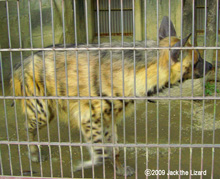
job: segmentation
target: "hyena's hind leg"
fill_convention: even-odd
[[[26,128],[27,127],[29,135],[29,141],[34,141],[34,139],[37,133],[38,130],[39,132],[41,128],[47,125],[49,121],[53,119],[53,113],[51,107],[47,105],[46,104],[45,100],[38,99],[34,100],[26,100],[27,116],[28,119]],[[39,162],[40,160],[39,155],[39,151],[37,146],[35,145],[30,145],[30,156],[32,161],[35,162]],[[41,159],[42,161],[46,158],[43,156],[41,156]]]

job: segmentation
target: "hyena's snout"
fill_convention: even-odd
[[[207,74],[207,71],[208,73],[211,69],[212,71],[213,65],[212,64],[206,61],[205,67],[206,66],[205,70],[205,74]]]
[[[196,78],[200,78],[203,77],[204,73],[204,68],[205,70],[205,76],[211,69],[212,71],[213,66],[212,64],[206,61],[205,62],[205,69],[204,66],[204,60],[201,58],[200,57],[197,63],[196,63],[194,67],[195,73],[194,73]]]

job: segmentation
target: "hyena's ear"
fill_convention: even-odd
[[[180,54],[180,51],[182,50],[178,49],[172,49],[171,52],[171,57],[174,62],[177,62]],[[182,40],[182,47],[184,47],[189,39],[191,35],[191,32],[188,36],[183,39]],[[181,39],[180,41],[176,43],[173,47],[181,47]]]
[[[173,24],[172,21],[169,20],[169,17],[165,16],[164,16],[161,23],[159,31],[159,38],[160,40],[164,39],[164,38],[169,36],[169,21],[170,23],[170,36],[176,36],[176,32]]]

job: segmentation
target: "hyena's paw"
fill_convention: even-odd
[[[32,161],[33,162],[40,162],[41,161],[42,162],[46,160],[46,157],[43,155],[41,150],[40,147],[35,146],[37,145],[30,145],[30,153],[28,153],[28,155]]]
[[[103,163],[96,160],[92,161],[90,160],[88,161],[84,161],[83,163],[81,162],[78,163],[78,165],[74,166],[73,171],[76,172],[80,170],[82,170],[82,168],[87,169],[92,167],[92,165],[97,166]]]
[[[132,176],[135,172],[134,168],[130,167],[131,166],[126,166],[126,176]],[[124,165],[121,167],[116,169],[116,171],[117,175],[124,176],[125,176],[125,169]]]
[[[38,152],[33,152],[35,153],[30,153],[30,158],[32,162],[41,162],[39,161],[44,162],[46,160],[46,156],[44,154],[43,156],[41,152],[41,156]]]

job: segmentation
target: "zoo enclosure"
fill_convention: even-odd
[[[110,44],[114,41],[113,35],[118,35],[122,45],[116,48],[123,51],[128,48],[123,47],[123,41],[135,42],[139,40],[147,41],[151,36],[159,43],[158,35],[160,21],[164,15],[168,15],[175,25],[177,30],[178,36],[183,37],[183,1],[140,1],[130,1],[129,12],[129,17],[125,18],[125,1],[78,1],[74,0],[70,3],[65,1],[49,1],[47,2],[38,0],[38,7],[33,7],[32,1],[6,1],[0,2],[0,8],[6,8],[0,13],[4,13],[6,22],[0,35],[2,41],[0,52],[1,76],[1,85],[2,89],[0,98],[4,115],[1,116],[4,126],[2,125],[1,143],[0,168],[2,177],[19,175],[21,177],[25,175],[22,151],[21,147],[33,144],[48,147],[50,171],[48,176],[53,178],[54,174],[52,156],[52,147],[57,146],[59,155],[60,174],[61,178],[67,175],[63,172],[65,166],[62,162],[62,147],[69,147],[71,177],[74,177],[73,168],[73,164],[72,147],[79,147],[81,160],[83,160],[83,147],[95,146],[98,144],[91,144],[83,143],[82,139],[78,142],[71,142],[71,133],[68,134],[69,141],[63,142],[61,140],[59,117],[57,122],[58,134],[58,141],[47,141],[28,142],[24,135],[20,141],[20,134],[18,121],[17,100],[22,99],[27,99],[27,97],[17,97],[8,93],[8,73],[13,73],[13,66],[16,62],[23,63],[24,57],[38,51],[60,51],[58,50],[72,51],[83,50],[88,52],[94,50],[98,51],[103,50],[100,46],[101,42],[106,40],[101,38],[101,27],[106,28],[103,32],[104,35],[108,35],[107,40]],[[181,170],[181,165],[183,161],[183,156],[182,151],[185,148],[189,149],[189,169],[193,169],[193,151],[198,148],[201,152],[200,161],[200,169],[203,170],[205,163],[204,155],[207,149],[211,149],[211,157],[208,162],[212,164],[208,174],[213,178],[220,175],[216,170],[219,165],[216,160],[220,145],[216,135],[219,131],[216,124],[218,121],[216,107],[219,97],[217,93],[218,79],[218,74],[216,69],[214,75],[214,91],[212,96],[206,96],[205,91],[205,77],[202,81],[203,90],[201,96],[194,96],[192,91],[190,95],[186,96],[182,95],[183,91],[177,96],[172,96],[172,89],[169,90],[166,96],[157,95],[152,97],[139,97],[135,96],[130,98],[135,100],[134,109],[133,142],[127,143],[125,131],[127,121],[123,120],[123,126],[121,127],[124,132],[122,136],[124,140],[118,144],[101,144],[102,146],[113,147],[119,147],[124,153],[123,159],[125,164],[129,156],[126,155],[128,148],[134,148],[134,159],[133,163],[136,172],[135,177],[143,176],[144,170],[140,173],[139,169],[141,164],[138,161],[139,148],[145,149],[146,154],[145,169],[149,168],[150,163],[148,149],[152,148],[156,149],[156,169],[160,170],[160,162],[164,160],[160,158],[160,149],[167,148],[167,170],[171,169],[172,148],[178,149],[178,170]],[[213,118],[211,140],[204,142],[206,132],[203,126],[200,132],[202,138],[196,143],[193,139],[193,108],[194,100],[202,100],[203,115],[203,121],[205,121],[205,106],[207,100],[213,100]],[[152,142],[147,139],[149,135],[148,130],[149,119],[147,115],[149,103],[145,102],[146,114],[143,123],[145,130],[145,142],[138,142],[137,117],[137,111],[138,101],[147,99],[156,100],[156,141]],[[178,139],[175,143],[171,143],[171,111],[172,101],[179,101],[180,110],[179,114]],[[182,113],[184,100],[191,101],[191,121],[189,131],[190,135],[188,141],[182,142],[183,138],[182,129],[182,121],[184,117]],[[204,60],[208,50],[216,50],[215,54],[216,60],[214,64],[217,69],[218,63],[218,47],[219,12],[217,9],[216,24],[216,43],[211,47],[206,47],[206,32],[204,27],[204,46],[194,46],[192,39],[192,50],[204,50]],[[97,99],[107,99],[112,100],[119,99],[124,100],[129,98],[122,96],[117,98],[113,97],[84,97],[80,96],[76,97],[60,97],[56,96],[52,97],[45,96],[41,97],[36,96],[32,98],[61,100],[62,99],[68,100]],[[167,121],[167,133],[159,131],[160,127],[160,122],[159,113],[164,112],[159,110],[162,100],[168,100]],[[118,2],[119,9],[116,16],[117,22],[116,32],[112,34],[112,13],[112,7],[114,2]],[[14,114],[14,125],[8,125],[12,119],[8,117],[10,109],[8,103],[13,101],[16,105],[12,111]],[[19,167],[17,172],[14,164],[12,149],[16,145],[18,155]],[[92,42],[97,42],[99,47],[77,48],[78,44],[83,42],[88,45]],[[104,16],[107,18],[106,22],[102,21],[101,13],[101,3],[105,3],[107,12]],[[36,176],[44,177],[44,164],[40,161],[39,168],[39,172]],[[35,175],[32,163],[29,159],[30,177]],[[108,176],[104,162],[101,173],[104,178]],[[167,135],[167,141],[162,144],[160,140],[161,134]],[[207,10],[201,14],[205,22],[204,26],[206,27],[207,19]],[[149,50],[149,47],[134,47],[130,48],[133,50]],[[65,45],[62,49],[54,47],[56,43],[61,43]],[[131,25],[127,25],[128,33],[125,30],[125,20],[130,20]],[[20,7],[26,9],[26,15],[21,13]],[[95,168],[92,168],[92,178],[96,176]],[[73,43],[74,47],[66,47],[66,43]],[[196,6],[192,3],[192,11],[196,12]],[[38,16],[39,25],[33,20]],[[82,171],[82,176],[87,176],[86,171]],[[192,38],[193,40],[196,32],[192,31]],[[207,1],[204,1],[204,7],[207,8]],[[3,158],[7,152],[8,160]],[[44,11],[44,7],[49,7],[48,11]],[[111,52],[115,48],[106,48]],[[9,132],[11,126],[15,132]],[[126,39],[126,35],[131,35],[131,38]],[[29,29],[23,29],[22,24]],[[194,17],[191,24],[195,24]],[[203,27],[198,23],[202,21],[197,21],[199,27]],[[52,44],[52,47],[46,48],[47,46]],[[194,81],[192,80],[192,89],[194,85]],[[16,17],[16,22],[14,18],[10,19],[10,17]],[[13,34],[15,27],[17,32]],[[181,83],[180,88],[185,85]],[[164,4],[168,8],[163,8]],[[7,44],[3,39],[7,39]],[[155,50],[160,50],[158,46]],[[218,2],[216,1],[218,10]],[[116,178],[114,170],[113,174]],[[48,129],[48,136],[50,136]]]

